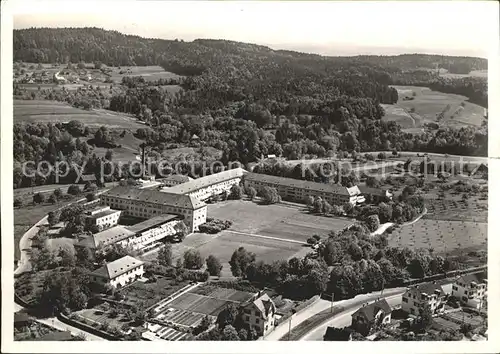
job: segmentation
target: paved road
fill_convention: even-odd
[[[69,331],[75,336],[79,335],[83,335],[87,341],[106,341],[106,339],[96,336],[90,333],[86,332],[62,322],[55,317],[44,319],[35,319],[36,322],[42,323],[56,329],[63,331]],[[15,303],[14,308],[16,312],[24,309],[23,307]]]
[[[291,328],[292,330],[306,320],[311,317],[332,307],[331,301],[321,299],[306,309],[292,317],[291,324]],[[333,303],[334,306],[339,305],[344,306],[347,308],[353,307],[354,308],[353,312],[364,302],[373,300],[380,296],[380,292],[375,292],[373,293],[359,295],[354,298],[345,300],[338,301]],[[276,329],[263,339],[269,341],[276,341],[286,336],[289,330],[289,321],[287,320],[275,328]],[[406,288],[395,288],[393,289],[386,289],[384,292],[384,296],[392,296],[396,294],[400,296],[406,291]]]
[[[349,307],[349,302],[355,299],[351,299],[341,305],[345,306],[350,308],[349,309],[337,315],[332,319],[327,322],[322,324],[306,334],[299,340],[306,341],[323,341],[323,336],[328,326],[341,327],[350,326],[352,321],[351,315],[359,308],[359,304],[351,305]],[[405,290],[401,290],[397,295],[384,296],[388,302],[391,307],[401,304],[402,298],[402,294]]]

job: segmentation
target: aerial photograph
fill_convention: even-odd
[[[479,1],[455,6],[446,17],[435,3],[345,3],[203,2],[190,6],[161,1],[126,5],[120,10],[114,3],[83,9],[64,7],[15,14],[12,21],[13,167],[13,208],[14,270],[13,341],[488,341],[488,47],[486,15],[492,8]]]

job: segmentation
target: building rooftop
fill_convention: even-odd
[[[139,189],[129,186],[117,186],[106,193],[105,195],[111,197],[115,197],[123,199],[146,202],[155,203],[181,208],[196,209],[206,206],[205,203],[193,197],[185,195],[167,192],[161,192],[145,189]]]
[[[417,285],[411,287],[412,289],[416,289],[420,294],[424,293],[430,295],[434,294],[437,290],[438,291],[442,294],[446,294],[442,286],[443,284],[431,282],[428,282],[430,283],[426,283]]]
[[[94,249],[101,245],[105,246],[113,244],[128,238],[136,234],[134,232],[120,225],[118,225],[108,229],[90,236],[89,236],[75,244],[75,246],[80,246],[89,248]]]
[[[32,319],[27,313],[21,312],[15,312],[14,315],[14,323],[21,323],[28,322],[32,321]]]
[[[365,305],[360,308],[355,312],[354,312],[352,316],[357,316],[358,314],[362,314],[366,319],[370,321],[374,320],[377,313],[381,310],[386,314],[392,312],[392,310],[386,299],[381,299],[369,304]]]
[[[81,176],[80,180],[84,182],[92,181],[96,181],[96,178],[94,174],[86,174]]]
[[[171,214],[162,214],[157,216],[156,216],[139,223],[127,227],[127,229],[134,233],[139,233],[155,227],[157,227],[163,224],[176,219],[180,219],[181,217],[182,216]]]
[[[245,173],[245,179],[248,180],[265,183],[280,185],[293,188],[299,188],[311,191],[323,193],[330,193],[349,196],[355,195],[359,194],[359,189],[356,187],[349,188],[342,186],[338,184],[329,184],[295,179],[275,176],[268,175],[256,173]]]
[[[248,172],[241,168],[232,169],[224,171],[214,174],[202,177],[177,185],[170,187],[165,188],[161,191],[178,194],[184,194],[191,193],[203,188],[219,183],[243,176],[243,175]]]
[[[108,263],[91,273],[98,276],[104,277],[109,280],[111,280],[129,271],[138,267],[139,266],[144,264],[143,262],[132,257],[127,255],[119,259],[112,262]]]
[[[359,185],[358,187],[361,193],[364,194],[378,195],[382,196],[386,196],[388,192],[386,189],[369,187],[364,185]]]
[[[174,174],[172,175],[171,175],[161,179],[158,180],[164,182],[170,181],[173,181],[183,183],[188,182],[193,180],[192,178],[186,175]]]

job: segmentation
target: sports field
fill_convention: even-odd
[[[439,92],[425,87],[407,86],[393,86],[398,91],[399,99],[397,103],[393,105],[382,105],[387,114],[383,118],[384,121],[394,121],[401,125],[404,130],[410,132],[421,132],[425,123],[437,122],[441,126],[458,127],[473,126],[480,127],[484,119],[484,108],[476,104],[468,102],[467,98],[464,96]],[[437,117],[441,112],[445,113],[443,119],[438,122]]]
[[[144,128],[144,125],[140,123],[137,119],[125,114],[104,110],[86,110],[75,108],[69,105],[60,102],[40,100],[14,100],[14,122],[46,123],[53,122],[59,122],[66,123],[72,120],[80,121],[89,126],[94,127],[99,127],[104,125],[110,128],[123,129],[133,129]]]
[[[166,307],[156,318],[156,319],[174,323],[180,325],[192,327],[197,326],[206,315],[210,316],[214,321],[217,315],[226,307],[230,304],[237,305],[252,298],[252,293],[231,289],[221,288],[210,285],[204,284],[193,289],[170,302]]]

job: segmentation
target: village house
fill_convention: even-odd
[[[190,177],[185,175],[175,174],[158,180],[159,181],[166,187],[171,187],[180,184],[192,181],[194,180]]]
[[[320,197],[333,205],[341,205],[348,203],[355,204],[362,201],[361,197],[361,192],[357,186],[349,188],[336,184],[328,184],[268,175],[256,173],[247,173],[244,177],[244,184],[246,188],[253,187],[258,191],[265,186],[275,188],[282,199],[301,203],[305,203],[307,196]]]
[[[109,285],[115,288],[119,288],[131,283],[144,275],[144,263],[128,255],[109,263],[108,263],[94,271],[89,275],[92,282],[102,285]]]
[[[251,328],[255,329],[259,335],[265,336],[275,328],[275,322],[276,308],[274,303],[270,297],[265,293],[259,293],[255,299],[243,306],[243,321]]]
[[[103,205],[107,205],[115,209],[123,211],[123,215],[131,216],[146,219],[164,214],[172,214],[182,216],[185,223],[190,233],[196,231],[200,225],[206,222],[207,212],[207,207],[205,203],[193,197],[186,195],[164,192],[160,192],[148,189],[139,189],[129,186],[118,186],[101,195],[100,199]]]
[[[177,194],[188,195],[203,201],[213,196],[222,194],[224,192],[229,192],[233,185],[238,185],[242,179],[246,171],[241,168],[237,168],[202,177],[170,187],[163,188],[162,191]]]
[[[487,296],[487,275],[484,273],[478,273],[474,274],[470,274],[462,276],[456,280],[452,286],[452,295],[460,301],[463,305],[477,309],[481,309],[486,302]]]
[[[117,225],[121,215],[121,211],[112,209],[108,206],[99,206],[94,209],[86,212],[85,218],[87,225],[95,225],[101,230]]]
[[[368,335],[372,329],[389,324],[391,319],[392,310],[386,299],[381,299],[369,304],[365,304],[355,312],[352,315],[352,323],[351,328],[364,336]]]
[[[428,306],[433,314],[442,313],[447,299],[447,294],[442,285],[435,283],[428,283],[409,287],[403,295],[402,300],[402,305],[401,309],[405,312],[412,315],[418,316],[421,308]]]

